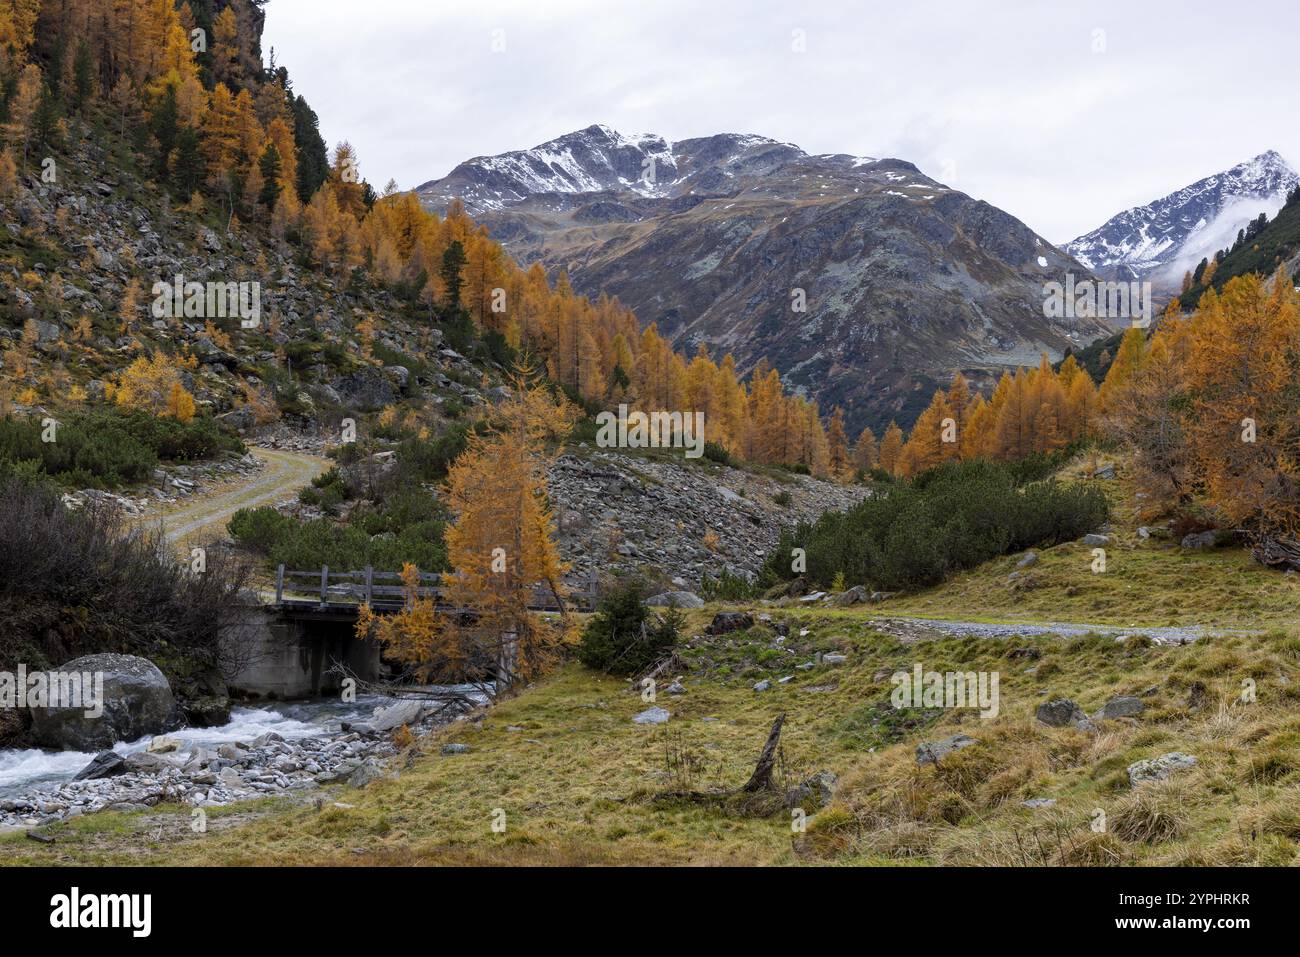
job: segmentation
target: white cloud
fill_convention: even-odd
[[[1300,163],[1300,128],[1290,120],[1290,6],[1280,0],[1239,4],[1225,17],[1221,3],[1191,0],[1163,3],[1100,0],[1083,8],[1021,0],[992,4],[955,0],[925,3],[701,0],[612,3],[607,0],[449,3],[444,0],[276,0],[268,5],[265,41],[319,115],[327,142],[347,138],[358,148],[364,173],[379,186],[392,176],[405,188],[443,175],[466,157],[523,148],[599,121],[626,132],[658,132],[673,140],[727,131],[760,133],[816,151],[899,157],[1009,211],[1052,240],[1064,243],[1128,206],[1144,202],[1273,147]],[[806,37],[806,53],[791,49],[795,29]],[[495,30],[504,31],[505,51],[492,52]],[[1104,52],[1094,52],[1098,30],[1104,31]]]

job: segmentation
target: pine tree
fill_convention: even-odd
[[[262,153],[259,162],[259,170],[262,180],[258,201],[269,210],[274,208],[282,190],[281,178],[281,162],[279,152],[274,142],[269,142]]]

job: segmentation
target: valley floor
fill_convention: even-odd
[[[54,844],[0,835],[0,860],[16,864],[864,864],[1143,865],[1292,864],[1300,847],[1300,630],[1295,619],[1300,577],[1263,570],[1238,549],[1196,551],[1138,534],[1135,518],[1118,507],[1104,574],[1091,571],[1093,551],[1080,542],[997,559],[924,593],[846,609],[752,602],[754,626],[715,637],[704,633],[718,607],[690,611],[683,641],[651,704],[632,684],[571,664],[521,693],[415,742],[390,765],[391,775],[358,789],[337,785],[289,799],[212,810],[206,834],[191,831],[189,808],[162,806],[134,814],[100,813],[45,828]],[[998,713],[985,720],[972,709],[893,708],[893,674],[922,669],[999,675]],[[748,780],[773,720],[786,714],[773,798],[743,802],[731,793]],[[828,806],[805,791],[806,829],[781,801],[786,792],[826,770],[838,778]],[[1094,718],[1083,727],[1051,727],[1034,719],[1038,705],[1064,697]],[[1171,754],[1187,756],[1167,778],[1133,786],[1130,767]],[[961,734],[974,740],[935,764],[917,764],[917,745]],[[1137,713],[1106,719],[1096,712],[1119,695],[1140,701]],[[637,724],[632,718],[654,705],[670,712],[665,724]],[[466,744],[468,752],[442,753],[446,744]],[[1070,633],[1061,622],[1078,623],[1087,634]],[[685,692],[667,693],[675,677]]]

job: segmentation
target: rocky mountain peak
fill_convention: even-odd
[[[1277,151],[1269,150],[1226,170],[1206,177],[1150,203],[1120,212],[1098,228],[1066,244],[1065,250],[1102,277],[1124,280],[1147,279],[1163,289],[1175,288],[1185,271],[1220,249],[1231,246],[1239,230],[1262,213],[1272,218],[1285,202],[1287,194],[1300,182],[1300,177]]]

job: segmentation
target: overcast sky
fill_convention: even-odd
[[[467,157],[524,148],[597,122],[627,133],[654,132],[673,140],[722,132],[756,133],[797,144],[808,152],[903,157],[933,177],[1011,212],[1053,242],[1065,242],[1131,205],[1144,203],[1271,148],[1300,165],[1300,124],[1295,120],[1294,10],[1289,0],[1070,3],[981,0],[867,2],[727,0],[270,0],[264,41],[319,115],[327,144],[347,138],[359,151],[362,173],[379,189],[391,176],[405,189],[442,176]]]

